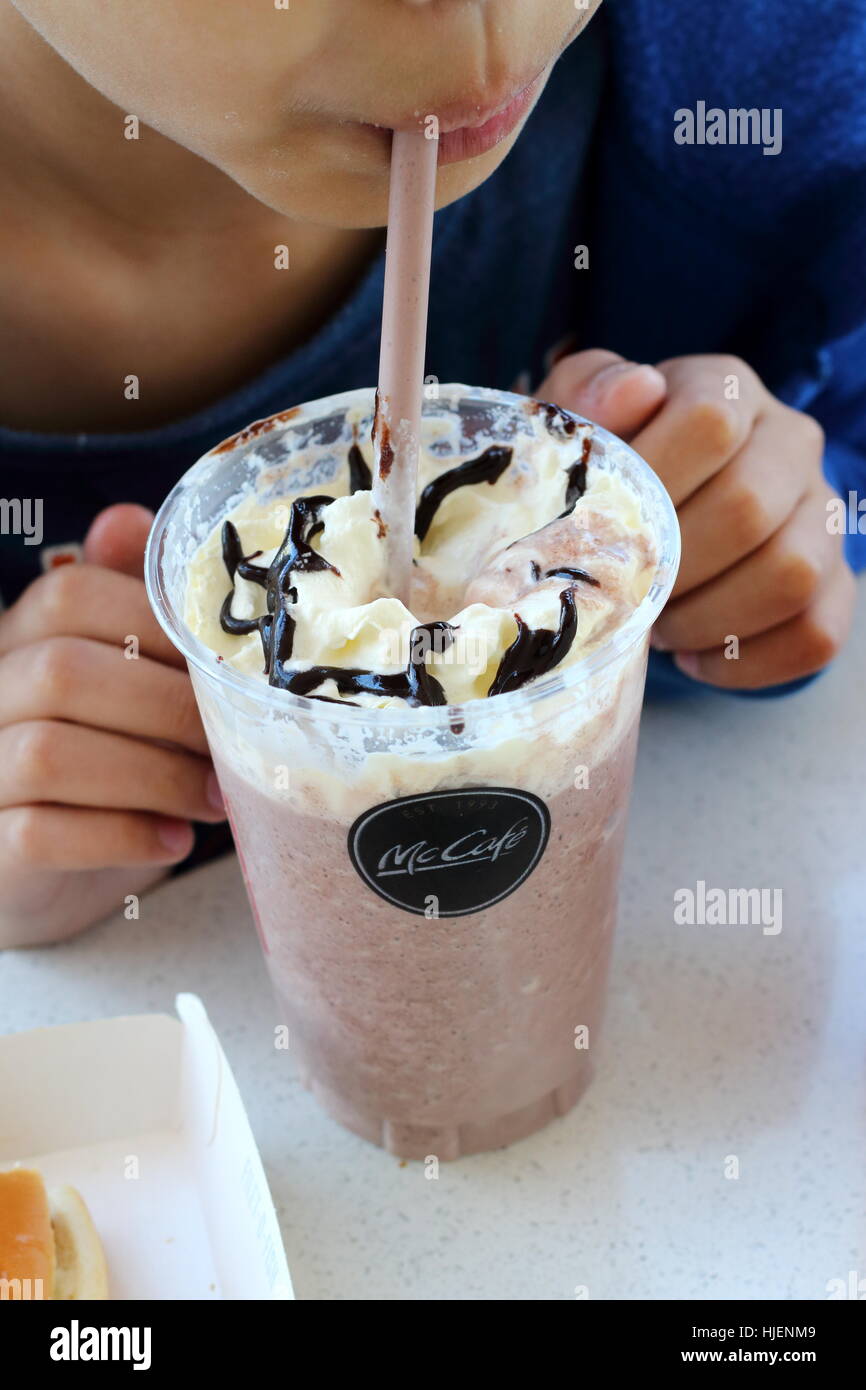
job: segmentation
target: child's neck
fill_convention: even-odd
[[[319,227],[294,222],[259,204],[216,168],[145,126],[136,143],[123,138],[124,113],[94,90],[48,46],[8,3],[0,8],[0,184],[6,215],[0,238],[0,356],[15,367],[0,380],[0,422],[8,427],[69,432],[142,429],[189,413],[239,385],[306,338],[335,310],[381,242],[383,233]],[[132,403],[124,395],[124,377],[139,376],[140,398]],[[289,247],[289,269],[275,268],[275,247]]]

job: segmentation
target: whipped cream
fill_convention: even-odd
[[[277,497],[274,487],[245,496],[227,514],[243,564],[226,566],[222,525],[214,529],[190,559],[183,617],[190,630],[232,668],[271,684],[285,683],[265,668],[267,638],[253,625],[269,613],[265,575],[284,543],[294,501],[316,498],[306,523],[293,518],[305,558],[291,567],[272,603],[283,610],[284,659],[279,669],[288,687],[314,698],[384,708],[417,704],[462,704],[522,686],[541,674],[570,666],[606,641],[644,599],[656,567],[656,547],[637,494],[623,477],[598,465],[591,426],[527,401],[528,431],[466,450],[448,416],[425,417],[418,480],[419,511],[409,607],[385,592],[385,530],[368,489],[350,490],[373,464],[371,443],[358,436],[352,468],[349,459],[324,484],[316,478],[315,457],[290,460],[296,485]],[[481,458],[482,481],[463,483],[450,472]],[[380,679],[367,682],[342,681],[338,672],[369,673]],[[251,628],[237,635],[225,630],[227,624]]]

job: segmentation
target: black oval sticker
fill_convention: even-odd
[[[348,835],[348,849],[353,865],[361,877],[379,896],[406,911],[429,917],[453,917],[481,911],[511,894],[534,870],[546,849],[551,820],[545,803],[532,793],[504,787],[438,791],[390,801],[366,811],[355,821]]]

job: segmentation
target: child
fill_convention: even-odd
[[[598,0],[264,0],[252,7],[226,0],[0,1],[4,199],[0,406],[4,523],[0,566],[0,944],[46,942],[79,930],[189,856],[195,822],[219,823],[224,815],[186,673],[149,612],[140,572],[150,514],[183,470],[221,438],[274,409],[375,381],[391,129],[436,114],[441,139],[427,368],[436,378],[525,390],[586,414],[629,439],[662,476],[677,506],[683,534],[683,569],[655,637],[668,678],[754,692],[799,680],[823,668],[845,640],[854,583],[827,511],[833,495],[862,487],[866,441],[864,233],[866,226],[866,96],[860,79],[866,22],[846,6],[821,19],[807,0],[749,0],[725,9],[621,0],[589,25]],[[129,633],[141,644],[138,662],[117,660]],[[863,561],[864,539],[849,525],[849,559]],[[739,638],[738,660],[725,656],[729,636]]]

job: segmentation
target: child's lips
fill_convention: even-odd
[[[535,99],[548,69],[546,68],[499,105],[489,103],[485,109],[474,106],[452,104],[435,112],[439,124],[438,135],[439,144],[438,161],[440,165],[453,163],[480,156],[493,148],[508,136],[519,123]],[[424,130],[427,117],[420,114],[391,127],[369,124],[364,128],[376,132],[390,148],[390,136],[393,129]]]
[[[540,74],[514,96],[503,108],[489,117],[480,124],[465,124],[454,129],[444,130],[440,127],[438,163],[441,165],[479,156],[489,151],[511,134],[533,102],[540,86],[542,78]]]

